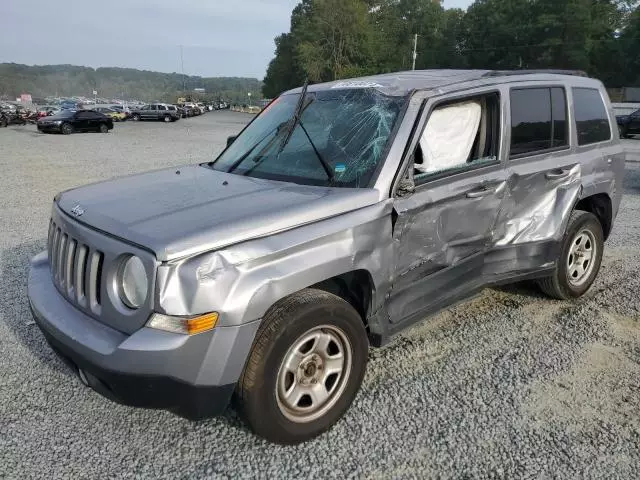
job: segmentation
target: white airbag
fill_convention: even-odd
[[[430,173],[454,167],[466,163],[477,135],[483,109],[478,101],[469,101],[439,108],[433,111],[420,141],[423,157],[423,164],[415,164],[415,168],[423,173]]]

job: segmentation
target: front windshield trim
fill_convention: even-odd
[[[413,91],[406,95],[390,95],[373,88],[360,88],[356,89],[344,89],[349,90],[371,91],[384,97],[396,99],[399,105],[399,109],[392,128],[386,140],[385,146],[381,152],[376,165],[369,178],[367,183],[354,188],[373,188],[376,183],[388,156],[400,128],[403,123],[410,101]],[[340,184],[347,188],[347,183],[336,180],[329,185],[324,181],[307,177],[297,177],[290,175],[267,174],[268,173],[254,174],[253,177],[264,179],[304,185],[312,185],[328,187],[340,187]],[[301,92],[289,91],[281,94],[266,105],[264,109],[251,120],[235,137],[238,138],[276,102],[281,99],[292,96],[299,96]],[[232,146],[232,144],[228,144],[214,160],[198,164],[201,166],[211,168],[219,161]],[[317,94],[331,90],[327,89],[312,89],[309,93]],[[230,174],[242,176],[243,172],[231,172]],[[227,173],[225,169],[221,169],[220,172]],[[296,178],[300,178],[301,182],[296,182]]]

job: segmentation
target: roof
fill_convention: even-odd
[[[556,76],[560,75],[586,77],[585,72],[566,70],[507,70],[503,71],[489,70],[420,70],[381,74],[372,76],[341,80],[308,86],[309,92],[332,89],[351,88],[374,88],[387,95],[398,96],[404,96],[415,90],[430,90],[456,84],[479,80],[490,81],[495,78],[494,83],[500,83],[504,77],[511,76],[533,75]],[[301,87],[285,92],[288,93],[297,93],[301,92]]]

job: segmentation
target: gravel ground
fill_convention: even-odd
[[[111,134],[38,135],[33,126],[0,129],[0,226],[0,478],[283,478],[318,477],[341,478],[638,478],[640,474],[640,280],[640,164],[628,163],[623,206],[606,250],[601,275],[588,296],[576,302],[549,301],[527,285],[487,290],[473,301],[447,311],[405,333],[384,349],[373,350],[363,388],[344,420],[321,438],[297,447],[275,447],[250,434],[232,411],[223,417],[194,423],[165,412],[135,409],[114,404],[81,385],[73,373],[51,352],[29,314],[26,285],[29,257],[44,249],[51,198],[60,190],[114,176],[212,158],[230,134],[236,133],[250,117],[229,112],[217,112],[167,125],[155,123],[118,124]],[[640,152],[640,142],[628,143]]]

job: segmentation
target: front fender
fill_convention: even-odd
[[[371,275],[375,288],[374,307],[380,304],[388,288],[390,280],[389,267],[392,263],[391,202],[386,201],[332,218],[266,237],[238,244],[219,251],[202,254],[180,261],[167,263],[158,268],[156,295],[156,311],[170,315],[195,315],[213,311],[220,312],[219,326],[241,325],[262,318],[270,306],[285,296],[332,277],[356,270],[365,270]]]

